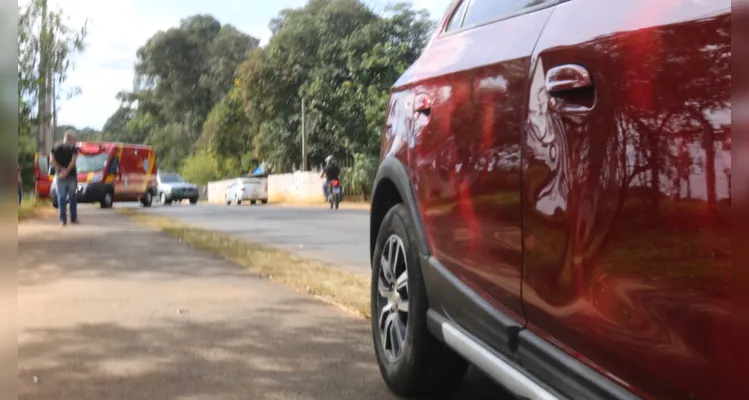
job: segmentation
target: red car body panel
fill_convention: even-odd
[[[49,155],[42,153],[35,153],[34,168],[35,190],[35,196],[41,199],[45,199],[49,198],[51,186],[53,179],[53,177],[49,175]]]
[[[520,322],[524,320],[520,298],[522,261],[521,216],[521,149],[524,120],[522,108],[533,47],[553,9],[547,8],[536,12],[471,29],[444,34],[433,41],[428,49],[403,77],[416,81],[410,86],[417,96],[426,96],[431,106],[429,115],[416,112],[413,117],[413,133],[409,140],[412,180],[420,212],[431,249],[435,257],[454,274],[498,308]],[[513,37],[508,41],[477,51],[477,43],[496,43],[495,38]]]
[[[380,156],[397,158],[406,165],[431,253],[458,278],[487,301],[557,347],[643,399],[730,399],[731,348],[730,243],[731,70],[730,0],[682,0],[605,2],[598,0],[569,0],[483,25],[435,35],[421,57],[393,87]],[[551,94],[546,91],[546,78],[553,67],[575,65],[590,73],[591,86]],[[447,27],[452,10],[442,22],[440,31]]]
[[[602,2],[598,0],[575,0],[557,6],[538,43],[531,80],[524,158],[524,192],[523,233],[525,239],[523,297],[530,328],[641,396],[662,399],[729,399],[731,303],[730,292],[731,247],[730,234],[730,139],[730,60],[731,54],[730,1],[650,1]],[[570,64],[583,65],[592,76],[592,88],[553,96],[545,91],[545,77],[550,68]],[[575,114],[575,107],[587,107],[591,110]]]

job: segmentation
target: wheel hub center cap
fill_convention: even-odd
[[[400,295],[397,293],[399,292],[393,291],[391,295],[390,301],[395,309],[396,309],[400,302]]]

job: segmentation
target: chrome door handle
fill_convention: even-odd
[[[579,65],[573,64],[558,66],[550,69],[546,74],[545,87],[546,91],[551,95],[576,89],[584,88],[593,86],[591,78],[587,69]]]

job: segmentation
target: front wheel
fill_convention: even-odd
[[[163,191],[160,195],[160,203],[163,205],[171,205],[172,201],[168,199],[165,193]]]
[[[105,192],[104,196],[100,202],[100,207],[104,209],[107,209],[112,208],[113,204],[113,193],[111,192]]]
[[[389,211],[384,219],[377,237],[372,266],[371,289],[371,318],[374,347],[381,375],[391,391],[400,396],[428,397],[445,394],[454,390],[460,383],[468,366],[464,360],[448,347],[431,335],[427,328],[427,316],[428,304],[427,295],[415,242],[415,227],[405,206],[399,203]]]
[[[192,198],[190,199],[189,200],[190,204],[193,205],[197,204],[198,202],[198,198]]]
[[[152,206],[153,200],[153,196],[151,192],[149,190],[144,196],[144,197],[141,202],[143,206],[147,208]]]

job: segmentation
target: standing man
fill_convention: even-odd
[[[76,164],[78,153],[76,142],[75,130],[69,129],[65,131],[63,141],[55,144],[51,151],[51,162],[54,167],[56,172],[54,180],[58,202],[60,220],[62,226],[67,226],[67,215],[66,204],[70,204],[70,211],[71,223],[76,224],[79,222],[77,216],[77,198],[76,194],[77,178]]]

